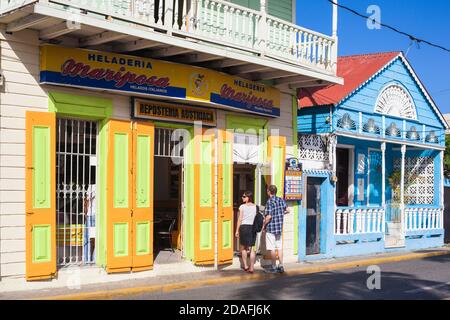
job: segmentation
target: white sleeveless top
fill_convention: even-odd
[[[239,208],[240,212],[241,210],[243,211],[243,215],[241,225],[253,225],[254,220],[256,213],[256,205],[250,205],[242,204]]]

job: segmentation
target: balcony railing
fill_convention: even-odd
[[[404,226],[406,231],[417,231],[426,230],[443,229],[443,208],[405,208],[405,215]]]
[[[369,233],[384,233],[385,229],[385,210],[382,208],[337,208],[335,215],[335,235],[351,235]]]
[[[19,8],[34,2],[38,2],[38,0],[0,0],[0,14],[5,12]]]
[[[221,0],[28,0],[1,0],[0,12],[6,12],[19,6],[24,3],[38,2],[47,3],[53,6],[57,5],[69,6],[64,8],[80,9],[84,12],[91,12],[108,16],[112,18],[150,27],[154,30],[165,32],[169,34],[175,33],[203,41],[247,51],[298,65],[303,65],[335,73],[337,55],[336,42],[334,38],[300,27],[267,14],[264,6],[258,11]]]

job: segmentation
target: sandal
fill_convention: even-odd
[[[254,270],[247,270],[248,273],[253,274],[254,272]]]
[[[250,271],[249,270],[249,267],[245,268],[241,268],[246,272]]]

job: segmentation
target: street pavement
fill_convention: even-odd
[[[444,255],[421,259],[382,264],[378,265],[380,272],[379,289],[376,289],[377,281],[372,277],[369,282],[374,289],[368,289],[367,280],[373,273],[367,273],[367,267],[362,267],[311,274],[288,276],[281,275],[273,279],[262,281],[255,281],[206,286],[200,288],[177,290],[167,292],[159,291],[121,296],[116,299],[181,299],[202,300],[229,299],[236,300],[259,299],[277,300],[304,299],[308,300],[315,299],[337,300],[370,299],[450,299],[450,255]]]

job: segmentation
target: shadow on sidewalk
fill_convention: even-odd
[[[276,300],[280,299],[333,300],[351,300],[398,299],[406,299],[410,300],[421,299],[441,299],[445,292],[450,296],[450,284],[439,282],[419,279],[408,274],[395,272],[381,272],[381,288],[378,290],[370,290],[367,286],[367,279],[371,275],[364,271],[356,271],[352,272],[324,272],[316,274],[303,275],[290,277],[281,277],[276,281],[267,281],[256,283],[249,288],[240,289],[235,292],[235,299],[251,299]],[[429,258],[435,260],[448,260],[450,256]]]

